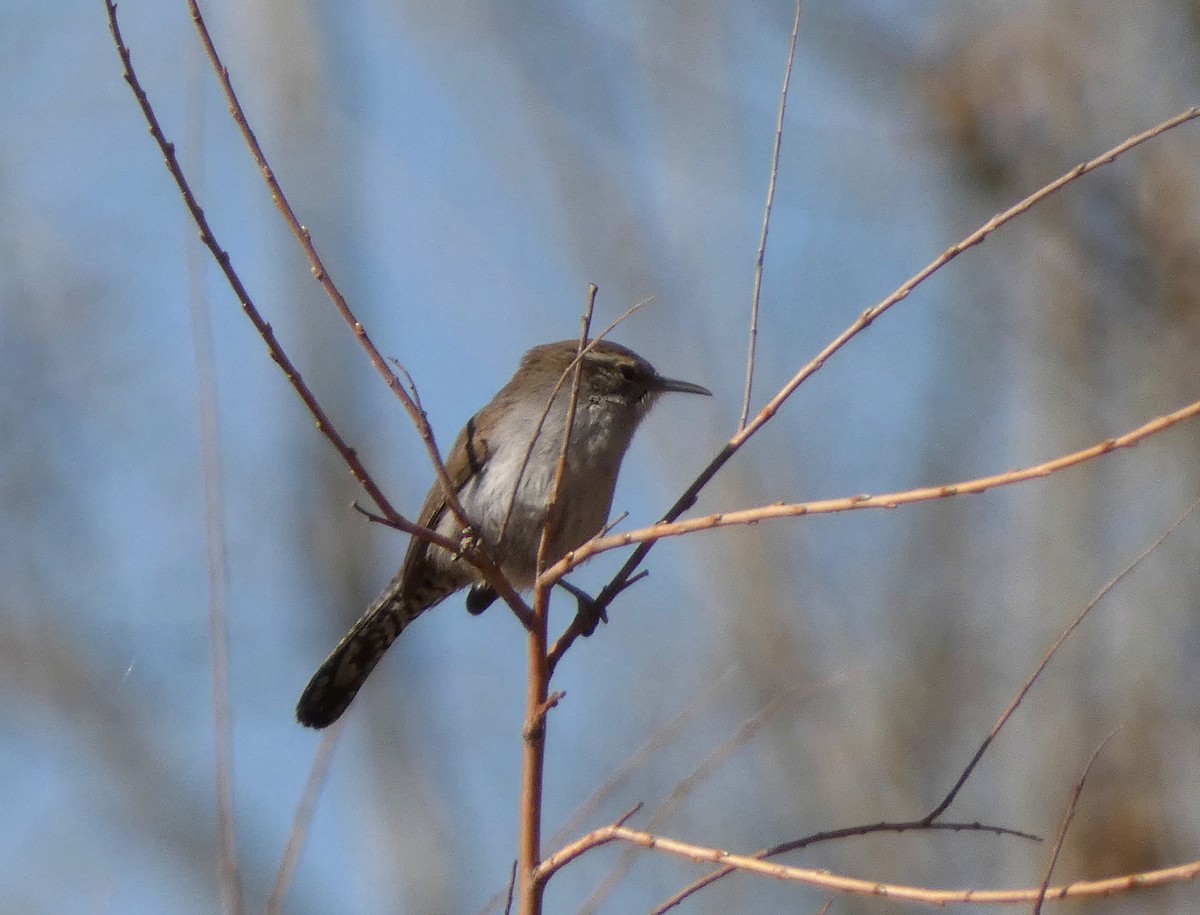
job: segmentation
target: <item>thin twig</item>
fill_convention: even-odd
[[[268,897],[266,909],[267,915],[280,915],[302,851],[310,829],[317,802],[327,778],[338,739],[346,719],[343,717],[325,730],[318,745],[308,777],[296,809],[276,878]]]
[[[389,357],[388,360],[404,378],[405,384],[414,404],[420,413],[427,419],[417,386],[411,374],[405,366],[396,357]]]
[[[1054,656],[1094,608],[1125,578],[1153,553],[1200,506],[1198,498],[1152,542],[1127,565],[1103,586],[1063,631],[1048,650],[1035,670],[1025,682],[997,721],[959,777],[955,784],[943,799],[925,818],[925,822],[932,822],[949,807],[999,732],[1011,717]]]
[[[885,821],[824,831],[757,851],[751,856],[761,861],[823,842],[883,833],[903,834],[909,832],[980,832],[1023,839],[1028,841],[1041,842],[1041,837],[1007,827],[992,824],[953,822],[928,823],[923,820],[906,821]],[[737,867],[725,865],[696,880],[650,911],[649,915],[660,915],[676,907],[694,894],[729,875],[738,871]]]
[[[599,533],[599,536],[605,536],[622,523],[628,516],[628,511],[623,511],[606,523]]]
[[[1104,737],[1093,751],[1074,787],[1070,801],[1062,819],[1050,856],[1045,874],[1032,908],[1032,915],[1039,915],[1060,853],[1065,840],[1066,834],[1075,815],[1077,807],[1084,785],[1093,765],[1106,744],[1117,731],[1114,730]]]
[[[881,302],[866,311],[797,373],[760,411],[757,415],[726,444],[687,488],[662,519],[663,524],[670,525],[694,504],[699,494],[732,456],[764,425],[773,417],[798,387],[825,364],[829,359],[891,307],[903,300],[917,287],[965,251],[979,244],[999,228],[1084,175],[1111,162],[1138,146],[1200,116],[1200,106],[1193,106],[1148,130],[1127,139],[1094,159],[1078,165],[1003,212],[991,218],[978,229],[945,251]],[[658,536],[648,535],[638,539],[639,546],[597,597],[596,605],[602,611],[627,587],[629,578],[644,560]],[[552,660],[556,660],[587,628],[578,615],[559,638],[552,651]],[[565,574],[572,560],[571,556],[545,572],[553,577]],[[592,555],[593,541],[580,548],[575,555]]]
[[[637,543],[644,547],[657,540],[729,526],[756,524],[765,520],[872,509],[892,509],[906,505],[983,492],[995,488],[1045,477],[1119,450],[1136,446],[1145,440],[1174,426],[1200,416],[1200,400],[1171,413],[1160,416],[1126,433],[1024,469],[952,483],[876,495],[867,494],[803,503],[779,503],[668,523],[664,521],[653,526],[594,539],[582,545],[543,573],[548,578],[557,579],[597,554]],[[596,602],[603,605],[606,588]]]
[[[270,355],[290,382],[314,418],[317,428],[337,450],[355,478],[394,527],[431,542],[436,542],[433,532],[402,517],[391,505],[365,468],[354,449],[347,445],[279,343],[270,324],[264,320],[234,268],[229,254],[220,247],[177,159],[174,145],[166,137],[132,66],[131,54],[121,36],[115,2],[104,0],[116,49],[123,63],[123,75],[140,107],[151,134],[162,152],[166,164],[199,231],[201,239],[213,255],[245,313],[266,344]],[[487,581],[508,604],[519,619],[529,614],[528,607],[496,564],[482,549],[460,550],[466,560],[479,569]],[[402,401],[421,429],[424,418],[380,356],[379,361],[392,379]],[[444,472],[431,432],[424,438],[438,467]],[[356,334],[364,340],[365,332],[355,320]],[[451,504],[458,504],[454,496]]]
[[[514,859],[511,867],[510,878],[508,884],[504,910],[504,915],[511,913],[517,875],[518,861]]]
[[[883,822],[863,827],[849,827],[814,834],[799,840],[791,841],[755,853],[755,857],[767,858],[801,849],[815,843],[881,831],[900,832],[912,829],[956,829],[967,828],[1034,840],[1039,837],[1004,827],[985,826],[981,824],[955,824],[936,821],[952,803],[990,746],[1053,657],[1096,605],[1170,536],[1200,505],[1199,498],[1170,525],[1128,565],[1103,586],[1059,636],[993,727],[948,793],[931,812],[919,820],[902,823]],[[735,871],[734,867],[724,867],[693,882],[654,910],[651,915],[660,915],[700,890]]]
[[[352,311],[327,270],[312,240],[310,231],[302,224],[292,208],[251,127],[232,84],[228,68],[222,62],[196,0],[188,0],[188,7],[199,36],[226,100],[229,111],[269,190],[273,201],[308,259],[312,273],[367,354],[370,361],[409,414],[426,447],[450,509],[464,528],[471,526],[449,477],[429,423],[407,392]]]
[[[777,183],[782,140],[788,96],[796,50],[802,5],[802,0],[796,0],[796,9],[779,103],[766,201],[764,206],[763,221],[757,254],[751,308],[744,398],[738,426],[739,430],[745,428],[750,409],[757,343],[759,311],[767,240],[771,214]]]
[[[370,361],[409,415],[424,444],[449,508],[464,530],[469,530],[471,525],[448,473],[428,419],[417,400],[410,395],[380,352],[332,279],[313,243],[310,231],[301,223],[268,162],[234,89],[228,69],[221,60],[196,0],[188,0],[188,6],[199,36],[226,99],[229,111],[266,183],[273,201],[308,259],[312,273],[367,354]],[[470,549],[456,551],[480,570],[489,584],[524,625],[530,614],[529,608],[482,545],[477,544]],[[376,499],[384,515],[395,520],[383,504]],[[424,528],[416,528],[412,533],[419,537]]]
[[[123,66],[123,75],[139,104],[152,136],[160,148],[168,168],[200,233],[200,238],[216,260],[247,316],[266,344],[271,357],[278,365],[314,417],[318,428],[333,444],[355,477],[385,516],[411,533],[419,530],[417,526],[405,521],[390,504],[363,466],[355,451],[348,446],[338,433],[302,378],[301,374],[280,346],[270,325],[264,320],[232,265],[230,256],[219,245],[177,160],[174,145],[166,137],[132,66],[131,55],[121,36],[114,0],[105,0],[111,33]]]
[[[538,869],[538,878],[544,880],[589,850],[614,841],[628,843],[694,862],[727,865],[756,874],[845,894],[878,898],[884,897],[933,905],[966,904],[1014,905],[1032,902],[1040,891],[1035,888],[985,890],[979,889],[941,889],[887,883],[834,874],[826,870],[794,867],[615,825],[599,829],[544,860]],[[1171,867],[1089,881],[1079,881],[1046,889],[1045,898],[1061,899],[1101,898],[1131,891],[1189,881],[1200,877],[1200,859]]]

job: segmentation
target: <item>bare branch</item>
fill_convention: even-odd
[[[654,526],[595,539],[584,544],[544,572],[544,576],[553,579],[563,576],[595,555],[635,543],[645,546],[660,539],[728,526],[753,524],[774,519],[869,509],[892,509],[902,506],[957,496],[982,493],[990,489],[1048,476],[1124,448],[1129,448],[1180,423],[1200,416],[1200,400],[1178,410],[1154,419],[1131,431],[1080,450],[1020,470],[948,484],[901,491],[875,496],[867,494],[805,503],[782,503],[723,513],[671,523],[660,522]]]
[[[1115,730],[1104,737],[1093,751],[1076,783],[1066,811],[1062,819],[1051,853],[1044,878],[1032,908],[1032,915],[1039,915],[1048,890],[1053,871],[1065,839],[1066,833],[1075,815],[1077,804],[1090,771],[1103,748],[1116,732]]]
[[[1095,606],[1121,581],[1136,568],[1170,536],[1200,505],[1198,499],[1128,565],[1104,585],[1060,635],[986,737],[949,792],[933,810],[920,820],[900,823],[883,822],[861,827],[851,827],[823,832],[757,852],[754,857],[767,858],[797,850],[818,842],[883,831],[901,832],[917,829],[969,829],[1038,840],[1036,836],[1004,827],[936,822],[954,800],[998,734],[1016,710],[1032,686],[1057,652]],[[732,867],[724,867],[693,882],[653,911],[653,915],[658,915],[674,907],[690,896],[736,870]]]
[[[544,880],[589,850],[614,841],[624,842],[696,862],[726,865],[753,873],[850,895],[882,897],[942,906],[950,904],[1024,904],[1032,902],[1041,890],[1033,888],[987,890],[977,889],[941,889],[884,883],[830,873],[826,870],[792,867],[632,829],[613,825],[596,830],[555,854],[547,857],[538,868],[537,879]],[[1082,881],[1046,889],[1045,898],[1056,899],[1101,898],[1141,889],[1189,881],[1200,877],[1200,859],[1172,867],[1090,881]]]
[[[424,442],[450,508],[463,527],[470,526],[448,474],[427,419],[405,389],[350,308],[346,300],[330,276],[312,240],[310,231],[300,222],[289,202],[250,125],[232,84],[228,69],[222,62],[198,5],[198,0],[188,0],[188,7],[206,54],[209,59],[227,103],[228,109],[270,192],[273,201],[308,259],[312,273],[367,354],[370,361],[408,413]]]
[[[1200,116],[1200,106],[1193,106],[1148,130],[1129,138],[1093,159],[1078,165],[985,223],[980,228],[949,248],[885,299],[865,312],[806,365],[769,401],[758,414],[723,447],[665,514],[660,524],[669,525],[695,504],[698,495],[724,465],[781,407],[800,385],[823,366],[825,362],[886,311],[905,298],[918,286],[966,250],[981,243],[996,230],[1079,178],[1107,164],[1140,145]],[[597,597],[596,603],[602,612],[628,585],[629,578],[644,560],[657,537],[648,533],[636,540],[630,539],[626,543],[638,542],[639,546]],[[560,637],[551,654],[553,662],[586,630],[578,616]],[[561,576],[573,565],[573,557],[569,557],[547,571],[548,575]],[[594,541],[575,553],[593,555]]]
[[[745,428],[749,414],[754,374],[759,311],[766,248],[770,219],[777,182],[786,108],[796,50],[802,6],[802,0],[796,0],[796,9],[779,103],[768,187],[760,239],[756,257],[755,277],[752,296],[744,397],[738,426],[739,430]]]
[[[153,137],[161,150],[166,164],[200,233],[200,237],[217,262],[246,314],[266,344],[271,357],[279,366],[314,418],[317,428],[333,445],[359,482],[392,526],[428,540],[432,532],[403,518],[391,505],[358,458],[357,454],[342,438],[290,359],[279,344],[270,325],[262,317],[233,266],[229,254],[220,247],[177,159],[174,146],[166,137],[132,66],[131,55],[121,36],[114,0],[105,0],[113,39],[123,65],[123,76],[133,92]],[[523,621],[530,611],[498,566],[480,548],[463,550],[454,548],[479,569],[489,583]],[[442,477],[445,473],[427,422],[396,377],[379,356],[379,362],[390,379],[389,386],[396,391],[420,429]],[[361,325],[353,321],[357,336],[374,350]],[[450,493],[451,506],[458,506],[456,494]],[[223,72],[218,59],[214,63]]]
[[[307,386],[298,370],[280,346],[271,327],[262,317],[233,266],[229,254],[220,247],[178,162],[173,144],[165,137],[153,108],[133,69],[130,52],[121,35],[114,0],[105,0],[112,36],[123,65],[123,75],[139,104],[152,136],[162,152],[167,166],[199,231],[202,242],[208,247],[238,299],[244,312],[266,343],[269,353],[297,392],[316,421],[317,427],[336,448],[356,479],[379,508],[395,524],[407,530],[417,527],[402,518],[390,504],[363,466],[355,451],[346,444]]]
[[[539,573],[534,589],[533,624],[528,637],[527,699],[523,746],[522,785],[519,837],[519,883],[518,894],[522,915],[537,915],[541,912],[544,883],[534,879],[534,872],[541,859],[542,794],[544,785],[546,714],[557,699],[548,695],[550,674],[547,663],[549,597],[554,582],[542,581]],[[537,550],[536,569],[538,574],[545,565],[547,551],[561,524],[559,503],[580,390],[584,355],[588,347],[591,323],[598,287],[589,283],[587,299],[580,325],[580,335],[571,378],[571,386],[564,429],[553,484]],[[551,393],[547,407],[547,413],[557,393],[557,387]],[[540,431],[540,425],[531,438],[536,439]]]
[[[1199,498],[1125,567],[1104,585],[1062,632],[1044,656],[1038,666],[1022,686],[964,769],[957,782],[943,799],[925,818],[924,822],[932,822],[949,807],[999,732],[1016,710],[1041,674],[1066,641],[1081,624],[1095,606],[1118,584],[1131,573],[1161,545],[1200,506]]]
[[[944,822],[930,823],[923,820],[895,821],[885,821],[824,831],[755,852],[752,857],[763,860],[805,848],[818,843],[882,833],[900,834],[910,832],[981,832],[1039,842],[1041,837],[1004,826],[980,823]],[[737,873],[738,868],[726,865],[696,880],[653,909],[649,915],[660,915],[674,908],[697,892],[733,873]]]

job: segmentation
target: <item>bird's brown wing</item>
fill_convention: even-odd
[[[478,432],[476,426],[476,417],[472,417],[459,434],[445,461],[446,470],[455,492],[461,492],[464,486],[483,469],[490,453],[488,443]],[[413,594],[419,586],[418,581],[428,570],[426,559],[432,545],[418,537],[412,537],[402,568],[402,579],[406,588],[413,587]],[[435,530],[448,508],[440,481],[435,481],[418,516],[418,524]]]

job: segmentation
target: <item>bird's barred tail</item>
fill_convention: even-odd
[[[318,729],[328,727],[344,713],[371,672],[408,622],[416,616],[396,592],[390,590],[360,618],[323,663],[303,691],[296,708],[296,718],[303,725]]]

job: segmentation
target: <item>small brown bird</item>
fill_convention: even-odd
[[[462,430],[445,461],[448,474],[477,539],[519,591],[531,587],[536,571],[536,558],[566,426],[571,386],[569,372],[577,352],[577,340],[537,346],[526,354],[513,378]],[[546,557],[553,563],[598,533],[607,521],[622,459],[640,421],[663,392],[711,394],[702,386],[660,376],[650,364],[624,346],[601,340],[583,356],[578,400],[559,499],[561,520]],[[399,573],[322,664],[300,697],[295,713],[300,724],[323,729],[342,715],[385,652],[408,623],[458,590],[472,584],[466,607],[473,613],[481,612],[497,597],[475,568],[456,554],[413,537]],[[463,530],[446,504],[440,484],[434,483],[417,522],[457,541]]]

